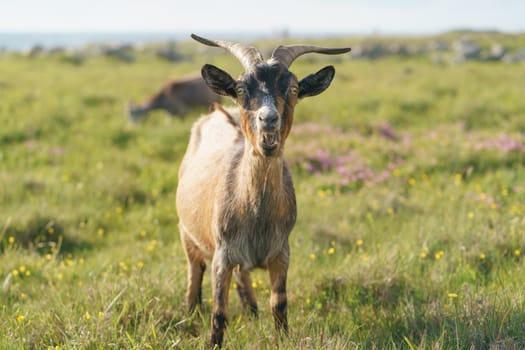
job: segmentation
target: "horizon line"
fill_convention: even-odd
[[[208,33],[212,32],[221,33],[236,34],[244,36],[256,34],[257,35],[268,35],[287,34],[292,36],[296,34],[325,35],[409,35],[436,35],[453,32],[490,32],[506,34],[521,34],[525,33],[525,28],[518,30],[508,30],[492,27],[459,26],[446,29],[403,30],[394,30],[377,28],[354,30],[317,30],[305,29],[295,30],[287,28],[278,28],[267,30],[216,29],[205,29],[201,30],[189,29],[142,29],[136,30],[114,29],[77,29],[73,30],[61,29],[31,29],[33,30],[0,28],[0,33],[5,34],[180,34],[198,32]]]

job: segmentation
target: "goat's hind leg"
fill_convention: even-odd
[[[239,266],[237,266],[234,271],[234,275],[237,286],[237,290],[242,304],[244,309],[247,310],[248,308],[253,315],[257,317],[258,313],[258,308],[249,272],[241,270]]]
[[[206,266],[205,262],[200,253],[197,246],[195,244],[180,227],[182,245],[184,248],[187,260],[187,281],[186,302],[189,312],[193,312],[195,310],[196,306],[202,304],[202,281]]]

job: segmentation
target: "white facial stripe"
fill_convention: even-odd
[[[258,118],[256,119],[259,120],[259,116],[264,116],[270,114],[273,109],[266,105],[264,105],[258,109],[257,114]]]
[[[263,98],[260,110],[263,108],[267,108],[270,110],[276,110],[275,101],[273,97],[269,95],[265,95]]]
[[[269,95],[265,95],[262,100],[261,107],[258,109],[257,114],[258,116],[262,116],[277,112],[274,99],[270,96]]]

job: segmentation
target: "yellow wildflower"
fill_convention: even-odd
[[[15,241],[15,237],[13,236],[9,236],[8,241],[9,244],[13,244]]]
[[[153,239],[152,241],[151,239],[149,246],[148,244],[147,250],[148,252],[152,252],[155,248],[158,242],[157,240]]]
[[[436,252],[434,256],[436,260],[440,260],[443,256],[445,254],[443,250],[438,251],[437,254]]]
[[[312,261],[316,260],[316,255],[313,253],[312,252],[309,256],[309,257]]]
[[[481,253],[480,252],[479,257],[480,260],[484,260],[486,257],[487,256],[483,253]]]
[[[452,299],[457,298],[458,296],[458,294],[456,293],[448,293],[448,297]]]
[[[515,249],[514,252],[515,257],[516,256],[520,256],[521,252],[520,253],[520,249]]]
[[[361,239],[359,239],[356,241],[356,245],[359,247],[361,247],[364,243],[365,242]]]
[[[329,248],[327,252],[328,252],[329,255],[331,255],[335,253],[335,249],[332,247],[330,248]]]
[[[18,315],[17,317],[17,321],[20,323],[24,321],[25,317],[22,315]]]
[[[126,263],[121,261],[119,264],[119,266],[122,270],[127,271],[128,269],[128,267]]]
[[[462,181],[462,175],[460,173],[456,173],[455,176],[455,177],[454,181],[456,186],[457,186],[461,185]]]

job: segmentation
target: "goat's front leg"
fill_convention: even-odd
[[[213,348],[216,344],[220,348],[222,345],[223,337],[227,322],[228,304],[229,288],[231,281],[233,267],[228,263],[222,250],[217,249],[212,260],[212,274],[213,296],[213,310],[211,320],[211,344]]]
[[[288,333],[287,311],[287,302],[286,287],[287,273],[289,261],[289,251],[287,246],[285,251],[283,252],[269,263],[268,267],[269,271],[271,287],[271,294],[270,301],[272,312],[274,318],[275,326],[278,331],[282,330],[286,333]]]

